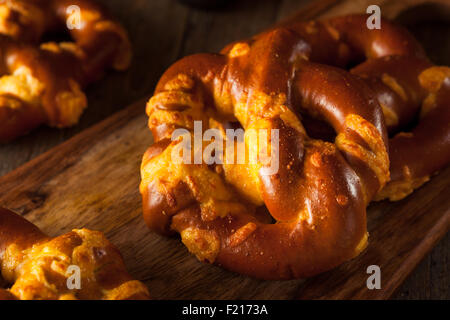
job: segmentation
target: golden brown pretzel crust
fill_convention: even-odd
[[[443,92],[448,76],[436,77],[447,69],[434,69],[425,57],[423,50],[405,30],[383,19],[381,30],[367,30],[365,15],[353,15],[322,21],[297,22],[272,29],[250,39],[229,44],[220,54],[199,54],[179,60],[165,72],[147,106],[148,123],[156,142],[145,153],[141,167],[143,206],[144,218],[151,229],[165,234],[180,233],[184,243],[200,260],[215,263],[233,271],[265,279],[285,279],[309,276],[328,270],[359,254],[367,245],[366,206],[375,196],[396,199],[405,195],[405,183],[411,189],[419,186],[398,174],[398,167],[407,166],[410,180],[430,174],[449,162],[448,111],[443,111],[448,91]],[[194,120],[201,120],[203,129],[217,128],[223,132],[233,122],[238,121],[246,133],[251,129],[278,129],[280,138],[279,151],[279,171],[273,175],[263,175],[264,164],[230,164],[186,164],[172,161],[172,151],[178,150],[180,139],[171,141],[172,132],[178,128],[188,129],[193,136]],[[444,118],[432,135],[438,141],[425,143],[440,145],[428,151],[434,156],[418,165],[417,158],[405,160],[398,154],[412,151],[397,142],[402,133],[389,140],[385,121],[392,136],[403,129],[415,119],[424,98],[430,95],[430,110],[414,130],[425,131],[419,128],[433,112]],[[388,141],[393,150],[391,170],[393,180],[385,187],[389,179]],[[245,149],[258,148],[250,143],[246,135]],[[343,69],[352,64],[357,66],[349,72]],[[395,184],[403,184],[400,193]],[[331,131],[332,139],[326,137]]]
[[[149,299],[149,293],[144,284],[131,278],[127,272],[122,258],[118,249],[111,244],[101,232],[84,229],[74,230],[66,234],[53,238],[46,236],[35,226],[18,215],[6,209],[0,208],[0,265],[1,275],[0,280],[4,280],[12,285],[9,290],[0,289],[0,300],[7,299],[33,300],[38,299],[103,299],[111,300],[134,299]],[[68,268],[71,264],[80,267],[81,289],[68,289],[67,280],[71,273],[68,274]]]
[[[67,127],[76,123],[87,105],[86,97],[82,90],[88,83],[100,79],[107,68],[123,70],[128,67],[131,57],[130,43],[125,31],[120,24],[113,20],[103,7],[98,5],[92,0],[0,0],[0,142],[9,141],[44,123],[56,127]],[[67,30],[66,21],[72,22],[70,7],[75,5],[80,8],[80,27],[68,31],[74,42],[56,42],[39,43],[41,38],[47,31]]]

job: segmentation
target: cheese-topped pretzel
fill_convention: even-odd
[[[144,218],[151,229],[164,233],[179,232],[185,245],[201,260],[217,263],[230,270],[265,279],[284,279],[310,276],[334,267],[360,253],[367,244],[366,221],[366,206],[374,197],[398,199],[408,194],[436,170],[449,162],[448,116],[447,69],[432,66],[427,60],[421,47],[404,29],[382,19],[380,31],[366,29],[366,15],[353,15],[322,21],[296,22],[269,30],[249,40],[232,43],[219,54],[202,54],[184,58],[168,69],[161,79],[147,107],[150,128],[156,141],[144,155],[141,169]],[[245,131],[245,142],[232,141],[231,145],[237,148],[243,144],[246,152],[261,148],[249,136],[250,129],[279,130],[279,146],[272,138],[264,149],[272,155],[271,162],[278,161],[279,171],[267,175],[267,162],[250,163],[247,155],[243,164],[196,162],[192,154],[181,162],[176,156],[185,149],[184,140],[173,135],[176,129],[185,128],[195,140],[195,120],[201,121],[203,130],[216,127],[228,143],[225,131],[237,121]],[[390,178],[386,122],[390,132],[392,181],[385,187]],[[412,133],[397,133],[412,126],[418,122]],[[428,159],[413,157],[420,152],[430,155]],[[199,152],[210,150],[203,141]],[[229,149],[230,144],[224,142],[223,149]],[[197,152],[194,142],[190,149]],[[435,120],[437,127],[430,125]]]
[[[360,253],[367,244],[366,219],[366,206],[389,179],[389,163],[387,149],[387,135],[382,112],[372,91],[362,80],[339,68],[319,63],[322,52],[317,52],[296,28],[284,27],[271,30],[246,41],[237,42],[224,49],[221,54],[202,54],[184,58],[168,69],[161,79],[147,107],[150,128],[157,142],[144,156],[141,169],[142,180],[140,188],[143,198],[144,217],[150,228],[164,233],[179,232],[184,243],[199,259],[216,263],[230,270],[265,279],[286,279],[310,276],[334,267]],[[266,147],[261,147],[270,155],[270,161],[245,162],[241,164],[228,163],[212,165],[207,163],[191,164],[173,160],[179,149],[180,139],[171,139],[175,129],[182,128],[189,130],[195,140],[195,120],[202,121],[202,129],[215,128],[224,133],[229,121],[238,121],[245,131],[245,141],[241,142],[246,150],[261,149],[260,144],[253,144],[248,133],[256,131],[259,141],[277,131],[279,137],[279,145],[270,137]],[[311,115],[329,123],[337,133],[335,141],[329,142],[310,137],[302,125],[302,118],[294,111],[301,104]],[[279,164],[276,172],[268,172],[274,161]],[[323,30],[331,37],[331,31]]]
[[[0,141],[5,142],[25,133],[43,123],[56,127],[66,127],[76,124],[87,104],[87,100],[82,88],[91,82],[100,79],[107,68],[123,70],[128,67],[131,57],[130,43],[125,31],[120,24],[113,20],[106,10],[91,0],[0,0]],[[65,30],[70,34],[73,42],[52,42],[40,43],[44,34],[59,32]]]
[[[0,300],[7,299],[31,300],[38,299],[58,299],[62,300],[73,299],[102,299],[111,300],[134,299],[149,299],[149,293],[144,284],[131,278],[127,272],[121,255],[117,248],[110,243],[101,232],[84,229],[78,229],[57,237],[51,238],[42,233],[37,227],[20,216],[6,209],[0,208],[0,268],[1,272],[0,285],[2,281],[13,285],[8,289],[0,289]],[[74,273],[73,265],[77,267],[79,271],[78,287],[69,286],[70,278]]]

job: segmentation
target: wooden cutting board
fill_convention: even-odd
[[[397,203],[381,202],[372,204],[368,209],[368,227],[370,235],[369,248],[357,258],[331,271],[307,280],[277,281],[261,281],[238,275],[208,264],[200,263],[190,254],[177,238],[166,238],[148,231],[141,216],[141,199],[138,191],[140,162],[143,153],[152,142],[151,134],[146,127],[147,118],[144,113],[145,99],[132,105],[10,173],[0,179],[0,204],[21,214],[51,235],[58,235],[74,228],[85,227],[103,231],[113,243],[119,247],[133,276],[145,282],[155,299],[290,299],[294,298],[335,299],[387,299],[393,293],[424,256],[450,228],[450,168],[444,170],[411,196]],[[423,1],[323,0],[314,3],[295,14],[295,19],[306,19],[358,12],[364,12],[369,4],[380,4],[382,14],[393,19],[405,8]],[[369,290],[365,284],[369,275],[365,272],[369,265],[378,265],[381,269],[381,290]]]

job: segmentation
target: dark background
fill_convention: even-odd
[[[231,41],[250,36],[258,32],[310,2],[310,0],[235,0],[223,8],[211,10],[200,10],[187,7],[174,0],[98,0],[106,5],[128,30],[134,47],[134,57],[132,67],[125,73],[109,73],[106,78],[90,86],[87,90],[89,105],[78,125],[72,128],[61,130],[44,127],[37,129],[30,134],[11,143],[0,147],[0,176],[5,174],[70,137],[139,99],[151,94],[159,77],[172,62],[186,55],[199,52],[215,52]],[[450,299],[450,290],[449,255],[450,233],[448,233],[434,249],[424,259],[394,296],[394,299]],[[450,65],[450,26],[435,21],[409,27],[423,44],[434,63]]]

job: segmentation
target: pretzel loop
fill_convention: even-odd
[[[141,168],[142,180],[140,188],[143,198],[144,217],[149,227],[162,233],[179,232],[183,242],[199,259],[216,263],[228,269],[256,277],[268,279],[285,279],[309,276],[332,268],[353,257],[363,250],[367,242],[365,209],[368,203],[389,179],[389,161],[387,151],[387,136],[383,114],[373,93],[362,80],[343,70],[311,61],[316,54],[317,41],[311,44],[299,31],[297,27],[273,29],[250,40],[235,43],[225,48],[220,55],[204,54],[184,58],[168,69],[161,79],[153,97],[148,104],[149,126],[157,142],[145,153]],[[217,128],[224,133],[230,122],[238,122],[245,132],[245,141],[231,144],[235,148],[242,144],[248,155],[252,149],[260,151],[261,147],[249,138],[251,131],[261,132],[277,130],[279,137],[278,146],[272,139],[264,150],[277,151],[269,164],[250,162],[248,156],[244,164],[226,163],[213,165],[173,162],[171,155],[179,151],[180,140],[169,140],[176,129],[184,128],[195,139],[195,121],[201,121],[203,129]],[[330,124],[337,134],[335,143],[310,137],[299,116],[299,109]],[[278,161],[278,170],[270,174],[263,173],[274,161]],[[342,56],[337,59],[339,63],[350,58]],[[262,134],[258,132],[256,141],[261,140]]]

